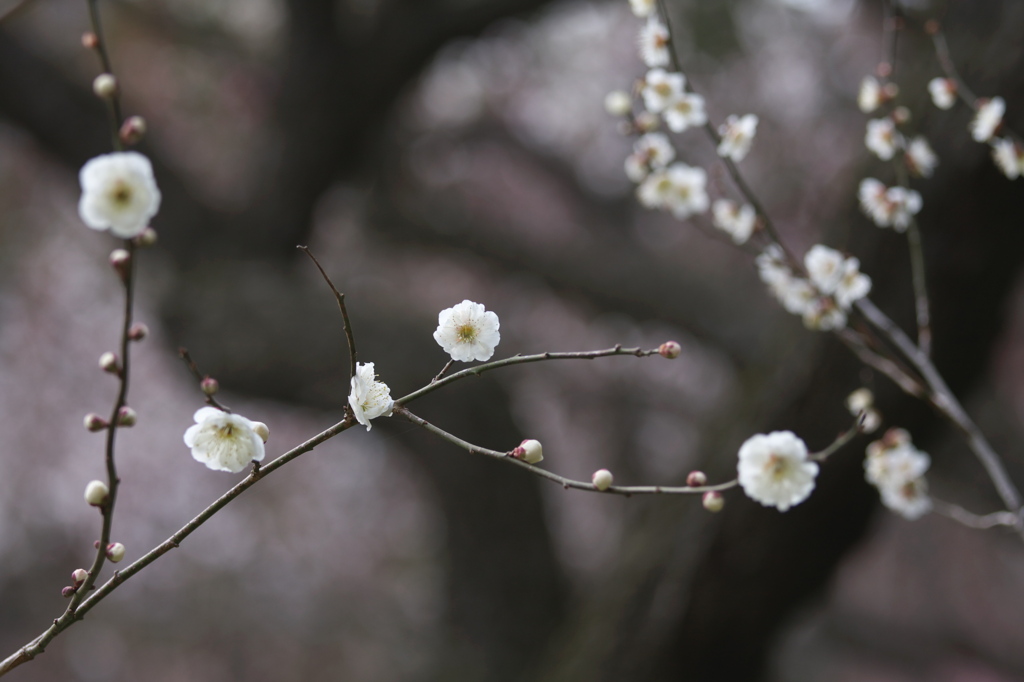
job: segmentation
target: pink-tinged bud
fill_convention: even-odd
[[[681,347],[679,343],[675,341],[668,341],[660,345],[658,351],[661,356],[670,359],[676,359],[681,353]]]
[[[689,473],[686,480],[687,487],[697,487],[704,486],[707,482],[706,476],[703,472],[695,470]]]
[[[75,593],[77,589],[73,586],[65,586],[62,590],[62,596],[66,598],[71,598]]]
[[[122,142],[127,145],[135,145],[143,138],[146,132],[146,121],[140,116],[131,116],[124,121],[119,131],[119,137]]]
[[[520,459],[530,464],[536,464],[543,460],[543,453],[542,444],[538,441],[534,439],[528,439],[521,442],[520,446],[516,450],[521,452]]]
[[[592,482],[595,488],[600,491],[604,491],[612,486],[614,479],[613,475],[608,469],[601,469],[594,472],[592,476]]]
[[[884,447],[891,449],[907,444],[911,443],[911,436],[905,429],[899,428],[892,428],[883,433],[882,442]]]
[[[125,549],[124,545],[118,542],[108,544],[106,551],[107,557],[111,562],[116,563],[121,561],[124,557],[125,553]]]
[[[109,373],[116,374],[120,372],[120,365],[117,356],[112,352],[105,352],[100,356],[98,364],[102,370]]]
[[[906,106],[897,106],[892,113],[892,118],[897,125],[903,125],[907,123],[911,120],[911,112]]]
[[[880,62],[876,68],[876,73],[879,77],[884,79],[889,77],[892,72],[892,66],[887,62]]]
[[[704,508],[711,512],[718,512],[723,509],[725,502],[723,497],[718,491],[710,491],[703,494],[702,503]]]
[[[219,384],[217,380],[209,376],[208,376],[201,380],[200,387],[203,393],[208,396],[213,396],[219,391]]]
[[[81,42],[83,47],[87,49],[95,49],[98,45],[98,38],[95,33],[88,31],[82,34]]]
[[[122,427],[131,427],[135,425],[137,421],[137,413],[131,408],[127,406],[122,406],[119,410],[117,424]]]
[[[253,430],[261,439],[265,444],[269,438],[269,429],[265,423],[259,422],[253,422]]]
[[[84,424],[86,429],[91,432],[96,432],[101,431],[107,428],[108,424],[102,417],[94,413],[90,413],[84,417]]]
[[[86,502],[92,506],[100,507],[106,503],[109,494],[109,490],[107,486],[103,481],[93,480],[87,484],[84,495]]]
[[[659,120],[657,116],[647,111],[642,111],[634,118],[634,125],[637,131],[643,133],[654,131],[659,127]]]
[[[885,101],[891,100],[898,96],[899,92],[899,86],[893,82],[887,82],[882,88],[881,93]]]
[[[148,326],[143,323],[133,323],[128,331],[128,338],[132,341],[142,341],[149,333]]]
[[[88,572],[82,568],[78,568],[73,572],[72,576],[75,588],[77,588],[84,583],[88,576]]]
[[[151,247],[157,243],[158,237],[156,230],[151,227],[147,226],[143,231],[132,240],[135,245],[141,248],[146,248]]]
[[[123,280],[125,280],[130,269],[131,255],[126,249],[116,249],[110,253],[109,261],[111,265]]]
[[[107,73],[103,73],[96,77],[93,82],[93,91],[100,99],[111,99],[118,93],[118,82],[114,75]]]

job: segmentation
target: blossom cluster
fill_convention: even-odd
[[[803,264],[807,274],[807,278],[796,275],[788,264],[781,248],[773,244],[757,257],[756,262],[760,278],[788,312],[801,316],[805,325],[810,329],[826,331],[845,327],[848,313],[854,303],[868,294],[871,288],[871,279],[859,270],[859,260],[854,257],[846,257],[838,251],[822,245],[815,245],[806,253]]]
[[[917,519],[931,510],[932,504],[927,492],[927,485],[924,475],[930,465],[930,456],[913,446],[909,433],[902,429],[889,429],[880,440],[872,442],[867,448],[864,466],[866,480],[878,489],[883,503],[888,508],[911,520]]]

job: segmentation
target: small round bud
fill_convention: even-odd
[[[100,507],[106,503],[109,494],[109,490],[107,486],[103,481],[93,480],[87,484],[84,495],[86,502],[92,506]]]
[[[702,503],[704,508],[711,512],[718,512],[723,509],[725,502],[723,497],[718,491],[709,491],[703,494]]]
[[[137,414],[130,406],[122,406],[118,412],[117,425],[123,427],[131,427],[135,425],[137,421]]]
[[[253,422],[253,430],[261,439],[265,444],[269,438],[269,429],[265,423],[259,422]]]
[[[659,126],[659,120],[657,116],[647,111],[643,111],[636,116],[634,120],[634,124],[638,132],[644,133],[656,130]]]
[[[116,374],[120,371],[120,366],[116,354],[108,351],[102,354],[99,359],[99,367],[106,372]]]
[[[707,482],[706,476],[703,472],[695,470],[689,473],[686,480],[687,487],[697,487],[704,486]]]
[[[82,46],[87,49],[95,49],[98,45],[98,38],[96,34],[90,31],[88,31],[83,33],[81,38]]]
[[[887,78],[891,75],[892,71],[892,66],[887,62],[880,62],[876,68],[876,74],[881,78]]]
[[[128,338],[133,341],[142,341],[149,333],[148,326],[143,323],[137,323],[132,324],[128,331]]]
[[[908,123],[911,119],[911,112],[906,106],[897,106],[892,113],[892,118],[897,125],[902,125]]]
[[[132,240],[135,245],[141,248],[146,248],[151,247],[157,243],[158,237],[156,230],[151,227],[147,226],[143,231]]]
[[[600,491],[605,491],[613,484],[614,478],[612,473],[606,469],[601,469],[594,472],[592,476],[592,482],[595,488]]]
[[[663,357],[670,359],[678,358],[681,353],[681,347],[679,343],[675,341],[667,341],[659,346],[658,353]]]
[[[140,116],[131,116],[126,119],[119,130],[119,137],[122,142],[127,145],[136,145],[144,136],[147,129],[145,120]]]
[[[65,586],[62,590],[62,597],[69,598],[75,594],[76,590],[75,586]]]
[[[867,434],[874,433],[880,427],[882,419],[880,414],[877,410],[868,408],[863,414],[862,420],[859,426],[860,431]]]
[[[892,82],[887,82],[883,87],[881,92],[885,100],[891,100],[898,96],[899,92],[899,87],[896,83]]]
[[[860,388],[850,393],[846,400],[846,406],[850,413],[855,416],[872,407],[874,402],[874,397],[872,392],[866,388]]]
[[[88,576],[88,572],[83,568],[79,568],[74,571],[72,575],[74,586],[76,589],[86,580]]]
[[[632,99],[627,92],[617,90],[608,93],[604,100],[604,106],[607,112],[613,116],[627,116],[632,110]]]
[[[93,90],[96,95],[102,99],[108,99],[112,98],[117,94],[118,88],[117,80],[114,75],[108,73],[104,73],[97,76],[93,82]]]
[[[126,249],[116,249],[111,252],[109,259],[110,264],[123,280],[127,277],[130,267],[131,255]]]
[[[200,387],[203,393],[208,396],[213,396],[219,391],[219,384],[217,380],[207,375],[200,383]]]
[[[515,456],[530,464],[536,464],[543,460],[543,455],[542,444],[538,441],[534,439],[528,439],[521,442],[520,446],[514,450]]]
[[[116,563],[122,560],[125,554],[125,548],[123,544],[118,542],[108,544],[106,551],[107,557],[111,562]]]
[[[97,432],[107,428],[108,424],[102,417],[94,413],[91,413],[85,416],[84,421],[85,428],[91,432]]]

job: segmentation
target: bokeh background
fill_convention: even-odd
[[[122,485],[114,531],[133,560],[161,541],[238,479],[194,463],[180,439],[202,397],[175,352],[186,345],[235,410],[270,424],[273,456],[338,420],[348,392],[342,328],[333,299],[296,244],[309,244],[347,296],[362,361],[372,361],[397,396],[428,382],[447,358],[431,337],[438,311],[467,298],[484,303],[502,319],[500,355],[680,341],[682,358],[525,365],[451,387],[412,406],[419,414],[473,442],[504,451],[530,436],[545,443],[545,467],[578,479],[607,466],[621,483],[679,483],[696,467],[717,481],[731,476],[739,444],[753,432],[792,428],[819,449],[850,423],[841,399],[860,384],[875,389],[887,425],[904,426],[933,458],[932,491],[980,513],[999,508],[991,487],[961,440],[927,410],[857,364],[833,337],[807,332],[765,295],[747,256],[698,228],[637,207],[621,166],[630,144],[601,106],[606,91],[628,88],[643,69],[635,52],[638,23],[623,0],[111,0],[100,3],[127,114],[142,114],[152,130],[141,148],[152,159],[163,195],[158,246],[141,254],[138,316],[154,333],[136,348],[131,396],[140,423],[118,439]],[[155,682],[704,680],[1005,682],[1024,678],[1024,546],[1011,533],[967,530],[937,516],[910,523],[884,512],[862,475],[863,437],[828,462],[810,501],[782,515],[731,492],[720,515],[704,512],[698,498],[626,499],[567,491],[497,462],[479,460],[396,419],[380,419],[371,433],[348,431],[262,482],[163,559],[128,583],[10,679]],[[80,497],[86,481],[102,476],[102,438],[82,431],[83,414],[108,410],[116,388],[95,361],[116,344],[121,292],[105,260],[115,241],[82,227],[76,213],[78,167],[110,147],[103,109],[89,88],[99,66],[78,40],[87,26],[85,0],[2,0],[0,12],[0,654],[12,653],[60,613],[71,570],[88,564],[99,519]],[[912,320],[908,256],[902,237],[873,227],[855,206],[859,179],[891,172],[862,148],[866,118],[855,107],[857,85],[884,56],[881,3],[865,0],[669,0],[684,70],[718,122],[731,113],[757,113],[762,123],[744,171],[797,253],[818,241],[853,251],[875,283],[875,302],[904,323]],[[936,362],[1024,485],[1024,191],[995,170],[984,147],[969,140],[966,108],[941,113],[929,104],[924,83],[940,72],[918,18],[941,16],[959,67],[977,93],[1007,98],[1009,125],[1024,130],[1024,2],[905,2],[912,29],[900,38],[897,76],[916,124],[941,155],[936,177],[917,185],[934,308]],[[691,130],[676,141],[684,159],[708,167],[712,196],[737,196],[706,138]]]

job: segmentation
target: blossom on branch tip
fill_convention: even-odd
[[[467,362],[475,360],[485,361],[491,358],[500,340],[498,316],[494,312],[486,311],[484,305],[467,300],[438,313],[438,326],[433,335],[434,340],[451,356],[453,360]]]
[[[889,118],[881,118],[868,121],[865,138],[865,146],[883,161],[891,160],[898,149],[903,146],[903,137],[896,129],[895,123]]]
[[[996,164],[1006,177],[1012,180],[1024,175],[1024,149],[1016,141],[1006,138],[998,138],[992,141],[992,148],[993,158]]]
[[[79,176],[82,193],[79,203],[79,216],[88,227],[98,230],[108,230],[117,237],[128,239],[142,233],[149,221],[159,210],[161,195],[154,178],[151,164],[145,156],[136,152],[115,152],[93,158],[82,167]]]
[[[819,465],[809,460],[806,444],[790,431],[777,431],[769,434],[756,434],[744,442],[739,451],[738,476],[739,484],[748,496],[766,506],[774,506],[783,512],[806,499],[813,490]]]
[[[390,388],[382,382],[376,380],[374,369],[374,363],[370,363],[357,363],[355,375],[351,378],[351,390],[348,400],[350,406],[357,421],[361,424],[366,426],[367,432],[371,430],[371,420],[381,416],[391,416],[394,402],[390,395]]]
[[[725,123],[719,127],[719,133],[721,137],[717,150],[719,156],[729,158],[736,162],[740,161],[748,154],[754,138],[759,120],[755,114],[748,114],[741,117],[734,115],[728,116]]]
[[[649,67],[658,67],[667,66],[670,61],[669,44],[670,38],[668,28],[653,14],[648,17],[647,22],[641,29],[638,40],[640,55],[645,64]]]
[[[184,435],[184,442],[191,450],[193,458],[213,470],[236,473],[241,471],[252,461],[260,461],[265,457],[264,443],[254,428],[255,423],[244,417],[211,407],[202,407],[194,415],[195,424],[187,429]]]
[[[735,202],[725,199],[717,199],[712,206],[713,222],[715,227],[727,233],[736,244],[744,244],[750,237],[754,230],[756,222],[756,212],[750,204],[739,205]]]
[[[980,100],[975,117],[971,120],[970,127],[973,139],[978,142],[988,142],[1002,123],[1002,118],[1005,112],[1005,102],[1001,96],[986,100]]]
[[[956,82],[950,79],[940,77],[932,79],[928,84],[928,90],[936,107],[944,110],[949,109],[955,104],[957,89]]]
[[[644,105],[648,112],[655,114],[661,113],[674,101],[683,95],[685,91],[685,76],[680,73],[671,73],[659,68],[651,68],[644,78],[641,90],[641,95],[644,101]]]

